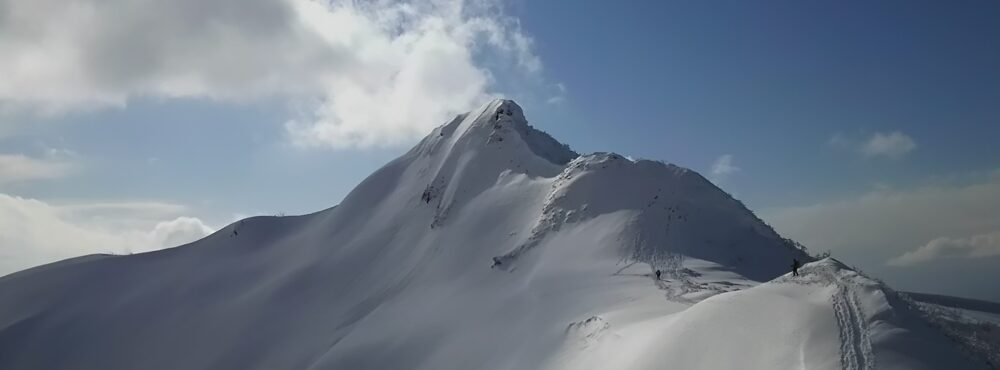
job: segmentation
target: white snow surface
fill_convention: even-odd
[[[239,221],[202,240],[172,249],[127,256],[93,255],[59,262],[0,277],[0,369],[791,369],[987,369],[984,361],[931,326],[892,290],[829,259],[806,264],[797,278],[787,275],[792,259],[811,260],[744,207],[694,171],[668,164],[601,153],[581,156],[527,124],[520,107],[508,100],[497,100],[441,126],[404,155],[369,176],[337,206],[307,216],[257,217]]]

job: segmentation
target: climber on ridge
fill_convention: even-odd
[[[797,259],[793,259],[793,261],[791,267],[793,275],[794,276],[798,276],[798,268],[801,266],[799,261]]]

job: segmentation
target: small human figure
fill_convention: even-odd
[[[797,259],[793,259],[793,261],[791,267],[793,275],[794,276],[798,276],[798,268],[801,266],[799,261]]]
[[[428,188],[426,188],[422,194],[421,198],[425,203],[429,204],[429,203],[433,196],[432,191],[434,190],[433,186],[428,186]]]
[[[659,281],[661,277],[661,272],[660,270],[656,270],[655,272],[656,280]]]

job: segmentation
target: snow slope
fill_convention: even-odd
[[[0,369],[324,369],[745,368],[979,368],[983,362],[928,325],[883,287],[828,259],[804,267],[801,279],[783,276],[791,259],[810,260],[734,199],[691,170],[655,161],[633,161],[609,152],[581,156],[528,124],[519,106],[508,100],[495,100],[436,129],[409,152],[370,175],[337,206],[307,216],[247,218],[194,243],[167,250],[127,256],[94,255],[64,261],[0,277]],[[662,282],[651,277],[656,268],[665,271]]]

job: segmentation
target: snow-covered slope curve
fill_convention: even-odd
[[[632,161],[611,153],[580,156],[528,124],[519,107],[511,101],[495,100],[436,129],[410,151],[378,170],[356,187],[338,206],[309,215],[290,217],[257,217],[237,222],[202,240],[169,250],[129,256],[87,256],[0,277],[0,369],[374,369],[527,369],[562,366],[565,355],[577,359],[588,357],[565,348],[612,348],[604,344],[647,336],[613,335],[618,329],[657,322],[710,302],[693,303],[722,292],[741,289],[782,275],[793,258],[809,259],[737,202],[693,171],[653,161]],[[838,351],[839,331],[817,331],[817,354]],[[833,309],[819,304],[802,315],[821,316]],[[741,309],[732,307],[719,313],[739,319]],[[664,270],[666,281],[653,281],[651,271]],[[633,352],[635,364],[649,356]]]

